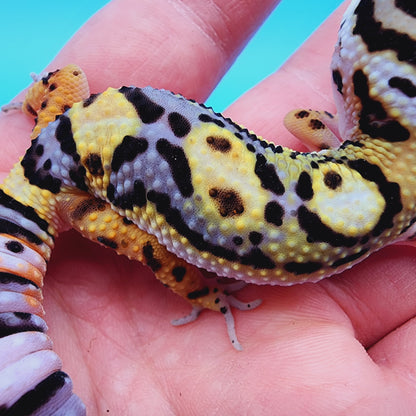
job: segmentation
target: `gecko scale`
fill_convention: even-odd
[[[46,265],[59,232],[70,227],[90,239],[149,266],[159,280],[193,305],[192,313],[175,324],[191,322],[203,308],[219,311],[225,316],[231,342],[239,349],[231,308],[248,309],[256,307],[260,302],[242,303],[216,283],[207,283],[199,269],[251,283],[285,285],[318,281],[349,268],[384,246],[413,238],[416,232],[416,23],[416,4],[401,0],[353,0],[344,17],[331,66],[342,144],[323,122],[333,115],[309,110],[295,110],[286,119],[286,125],[304,141],[319,147],[321,151],[302,153],[265,141],[209,108],[170,92],[151,88],[122,87],[89,96],[88,85],[81,69],[72,65],[44,76],[31,87],[22,109],[37,120],[30,147],[5,180],[0,189],[0,318],[2,334],[0,348],[0,414],[85,414],[85,408],[79,398],[73,394],[69,377],[61,371],[61,363],[45,333],[41,294]]]

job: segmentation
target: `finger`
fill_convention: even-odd
[[[414,344],[416,337],[416,320],[412,319],[399,328],[395,331],[384,338],[373,347],[368,350],[368,352],[375,362],[386,368],[395,370],[396,375],[400,375],[406,379],[407,383],[412,383],[414,388],[414,373],[416,366],[416,349],[414,348]]]
[[[414,270],[416,269],[415,248],[397,245],[384,248],[353,268],[336,277],[328,279],[320,283],[343,310],[355,329],[356,336],[364,346],[369,347],[373,345],[414,316],[416,311],[415,307],[416,287],[414,279]]]
[[[150,85],[154,87],[171,89],[198,100],[205,99],[257,28],[279,1],[273,0],[245,2],[243,8],[238,0],[216,1],[194,0],[167,2],[163,0],[114,0],[99,12],[82,28],[75,35],[51,64],[52,69],[72,61],[79,64],[86,72],[92,84],[92,91],[100,91],[111,85],[118,86],[122,83],[141,86]]]

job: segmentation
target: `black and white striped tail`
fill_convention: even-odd
[[[52,349],[52,342],[46,334],[47,326],[43,318],[42,295],[41,289],[46,268],[45,253],[50,251],[41,237],[47,230],[47,223],[37,215],[33,208],[25,206],[0,190],[0,415],[63,416],[79,416],[86,415],[85,407],[81,401],[72,391],[72,383],[68,375],[61,371],[62,361]]]

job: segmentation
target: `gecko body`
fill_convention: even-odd
[[[318,281],[349,268],[386,245],[413,239],[416,232],[415,117],[416,76],[415,63],[416,40],[415,9],[409,2],[386,0],[354,0],[344,16],[331,67],[342,143],[335,149],[338,140],[325,123],[331,124],[332,114],[297,109],[285,120],[289,130],[298,132],[302,140],[323,149],[317,152],[301,153],[264,140],[209,108],[165,90],[132,87],[110,88],[102,93],[89,96],[85,76],[78,67],[70,66],[44,77],[33,86],[22,108],[37,120],[30,147],[0,188],[0,251],[2,255],[0,278],[0,317],[5,335],[0,342],[0,350],[17,342],[12,358],[0,358],[0,407],[15,413],[30,401],[32,407],[25,413],[49,415],[72,411],[76,416],[86,413],[82,403],[72,392],[71,383],[45,334],[46,329],[41,302],[41,289],[47,261],[58,233],[70,226],[88,238],[149,266],[160,281],[193,304],[192,314],[175,322],[181,324],[194,320],[203,307],[218,311],[225,316],[230,338],[236,348],[240,348],[235,332],[231,306],[244,310],[256,307],[260,302],[241,303],[216,282],[206,282],[199,269],[251,283],[287,285]],[[26,376],[25,384],[12,376],[20,368]]]

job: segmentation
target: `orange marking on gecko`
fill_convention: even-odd
[[[54,120],[57,114],[61,114],[75,103],[81,101],[89,96],[89,87],[85,73],[77,65],[68,65],[62,69],[50,73],[43,77],[30,88],[26,96],[22,106],[22,111],[32,117],[36,117],[37,121],[36,125],[31,134],[32,139],[36,138],[44,127]]]
[[[31,308],[32,309],[31,313],[35,314],[41,317],[45,316],[45,312],[40,301],[37,299],[33,297],[28,295],[24,295],[24,298],[26,302]]]
[[[28,289],[22,292],[25,296],[33,298],[40,302],[43,300],[43,296],[41,290],[39,289]]]

